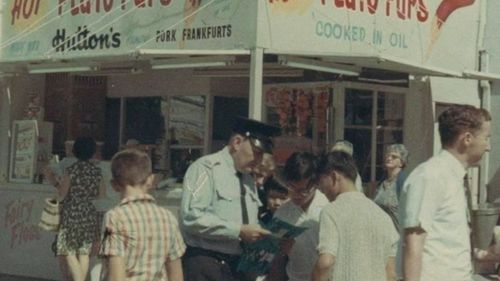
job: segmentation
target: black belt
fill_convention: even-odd
[[[236,265],[237,261],[238,261],[240,256],[238,255],[233,255],[210,250],[197,247],[194,247],[187,245],[186,251],[184,255],[187,258],[197,256],[206,256],[211,257],[218,260],[219,261],[223,261],[227,263],[232,265]]]

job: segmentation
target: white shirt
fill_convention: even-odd
[[[319,219],[321,211],[329,202],[327,198],[320,191],[316,190],[314,197],[307,211],[304,211],[301,207],[296,205],[290,200],[277,210],[274,216],[284,221],[296,226],[307,227],[308,229],[302,234],[295,238],[295,242],[291,250],[286,268],[289,281],[309,281],[311,277],[314,266],[318,256],[316,249],[318,244],[319,223]]]
[[[399,219],[402,231],[406,228],[419,227],[425,230],[427,234],[424,244],[422,262],[421,281],[440,281],[444,280],[463,281],[472,281],[472,270],[469,228],[467,220],[467,205],[464,191],[463,178],[466,172],[464,166],[448,151],[442,149],[438,154],[416,168],[410,175],[406,181],[401,194],[400,200]],[[398,263],[399,275],[402,271],[402,251],[398,251]]]
[[[318,252],[335,256],[335,263],[329,280],[356,281],[386,281],[386,266],[389,258],[395,256],[399,237],[388,214],[363,194],[354,191],[340,194],[335,200],[324,208],[320,218],[320,227]]]
[[[355,180],[355,186],[356,190],[357,190],[362,193],[364,193],[363,187],[362,184],[361,177],[358,172],[356,179]]]

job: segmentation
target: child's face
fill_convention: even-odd
[[[283,193],[278,192],[273,190],[269,190],[267,194],[267,199],[266,206],[269,211],[273,213],[282,205],[288,201],[289,199],[288,195]]]

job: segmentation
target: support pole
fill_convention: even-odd
[[[11,111],[10,84],[9,79],[5,78],[0,78],[0,131],[4,132],[0,137],[0,184],[6,182],[8,179],[9,154],[10,142],[10,133]]]
[[[251,51],[250,77],[249,106],[249,117],[256,120],[263,120],[262,112],[263,112],[262,84],[263,82],[263,48],[258,47]]]
[[[126,111],[126,99],[122,97],[121,99],[120,97],[120,108],[119,127],[119,148],[120,150],[125,143],[127,141],[124,139],[125,137]]]
[[[490,154],[488,151],[483,155],[480,168],[479,185],[477,199],[478,197],[478,202],[473,203],[483,204],[487,202],[488,196],[488,186],[490,179],[489,173],[490,165]],[[485,80],[481,80],[479,84],[481,96],[481,107],[491,112],[491,89],[490,82]],[[489,57],[487,51],[480,51],[480,70],[485,72],[489,72]]]

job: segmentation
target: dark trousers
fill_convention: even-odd
[[[233,256],[199,248],[188,246],[185,254],[182,259],[184,278],[185,281],[232,281],[247,280],[242,274],[237,272],[236,268],[238,260],[238,256]]]

